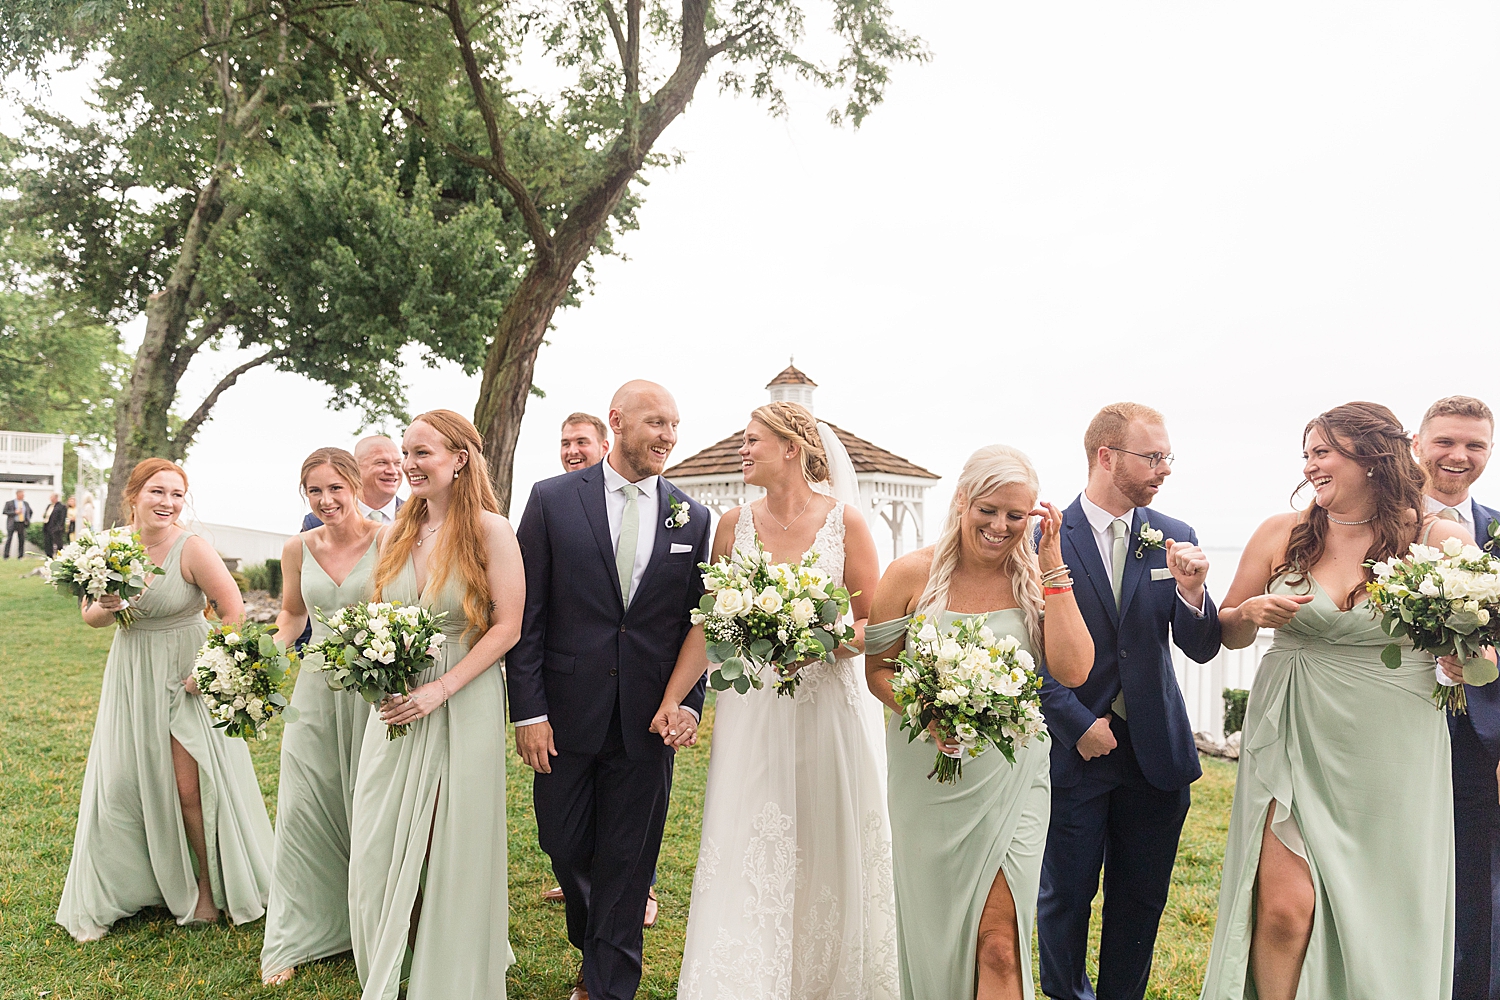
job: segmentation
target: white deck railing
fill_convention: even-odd
[[[1274,630],[1261,630],[1254,644],[1239,650],[1222,649],[1214,659],[1203,665],[1188,659],[1175,645],[1172,650],[1177,679],[1182,691],[1194,732],[1207,732],[1218,738],[1223,738],[1223,689],[1228,688],[1249,689],[1262,657],[1270,648],[1274,635]]]
[[[64,436],[52,434],[0,431],[0,470],[47,469],[63,465]]]

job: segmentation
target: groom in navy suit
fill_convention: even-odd
[[[1500,682],[1479,687],[1467,686],[1468,713],[1448,715],[1451,742],[1456,844],[1456,920],[1453,1000],[1500,1000],[1500,948],[1495,917],[1500,913],[1500,789],[1497,785],[1497,769],[1500,765]],[[1428,475],[1427,506],[1430,513],[1461,523],[1482,546],[1489,542],[1489,525],[1500,519],[1500,513],[1470,498],[1470,487],[1484,471],[1493,446],[1494,418],[1486,403],[1472,397],[1454,396],[1439,400],[1429,408],[1413,441],[1413,452]]]
[[[672,778],[674,750],[649,731],[704,590],[698,564],[710,559],[710,513],[659,476],[677,439],[678,411],[671,394],[656,384],[636,380],[617,391],[607,417],[616,442],[603,463],[535,484],[517,532],[525,563],[527,590],[521,638],[507,657],[508,690],[519,755],[532,769],[539,838],[564,893],[569,941],[583,953],[573,1000],[631,1000],[642,976],[643,917],[661,842]],[[682,704],[696,716],[701,713],[704,689],[702,679]]]
[[[1043,709],[1051,736],[1052,809],[1038,903],[1038,928],[1042,991],[1056,1000],[1094,1000],[1085,966],[1091,906],[1103,867],[1104,897],[1097,994],[1103,1000],[1141,1000],[1147,986],[1158,923],[1166,902],[1180,832],[1190,804],[1189,785],[1201,775],[1196,746],[1172,664],[1169,638],[1194,660],[1205,663],[1217,655],[1221,635],[1217,611],[1204,586],[1208,565],[1190,525],[1146,509],[1171,470],[1170,442],[1160,413],[1139,404],[1118,402],[1098,412],[1084,435],[1090,471],[1086,491],[1065,511],[1061,544],[1075,583],[1073,592],[1095,644],[1095,661],[1087,682],[1071,690],[1044,676]]]

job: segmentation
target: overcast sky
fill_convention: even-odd
[[[798,92],[790,119],[772,119],[753,100],[718,97],[707,84],[663,141],[687,155],[685,166],[653,175],[638,231],[621,241],[630,259],[601,262],[594,296],[559,317],[535,373],[548,398],[530,402],[518,452],[515,517],[532,481],[557,473],[557,421],[575,408],[601,412],[623,378],[651,377],[675,391],[683,416],[677,460],[737,429],[789,357],[818,382],[817,413],[948,478],[933,491],[927,526],[934,532],[953,477],[974,447],[1000,440],[1027,450],[1040,470],[1044,497],[1067,503],[1083,484],[1082,430],[1099,405],[1128,397],[1165,412],[1179,464],[1157,504],[1195,525],[1205,545],[1237,547],[1262,518],[1283,509],[1300,473],[1300,429],[1315,412],[1354,398],[1386,402],[1413,428],[1430,400],[1456,391],[1488,396],[1500,309],[1496,281],[1500,204],[1500,7],[1492,3],[1017,3],[893,0],[898,19],[929,42],[933,61],[896,69],[886,102],[858,132],[826,125],[827,95]],[[291,531],[302,515],[295,470],[311,447],[351,443],[355,419],[326,410],[327,390],[289,375],[256,371],[224,396],[187,460],[195,509],[202,520]],[[442,405],[471,413],[478,380],[414,365],[407,368],[412,412]],[[197,361],[187,382],[192,406],[235,358],[224,354]],[[1480,499],[1500,500],[1500,465],[1478,488]]]

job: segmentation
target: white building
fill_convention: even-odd
[[[925,492],[941,477],[826,420],[848,452],[857,475],[863,512],[873,527],[877,516],[890,531],[892,557],[899,556],[906,550],[907,526],[911,527],[917,549],[923,545]],[[743,428],[663,472],[670,481],[718,514],[760,496],[764,491],[744,483],[738,451],[743,437]],[[817,384],[794,366],[789,366],[766,385],[771,401],[787,401],[801,404],[816,415],[813,398]]]
[[[25,432],[0,431],[0,497],[10,499],[18,489],[26,492],[28,501],[39,517],[50,493],[61,492],[63,477],[63,456],[65,439],[63,435]]]

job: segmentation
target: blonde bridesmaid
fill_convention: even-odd
[[[125,486],[122,510],[155,564],[165,569],[133,603],[138,618],[130,628],[116,630],[104,672],[102,691],[85,772],[73,852],[56,919],[79,942],[101,939],[115,922],[148,906],[166,905],[180,924],[216,922],[222,909],[236,925],[262,917],[269,889],[273,835],[246,743],[217,731],[189,675],[196,655],[208,632],[204,599],[224,622],[241,620],[244,607],[236,585],[213,547],[178,524],[188,487],[186,472],[168,460],[150,457],[136,466]],[[82,620],[97,629],[112,626],[120,599],[109,596],[83,605]]]
[[[482,440],[470,421],[447,409],[419,415],[403,436],[403,468],[412,492],[392,528],[384,529],[374,598],[424,605],[447,614],[442,652],[408,696],[385,699],[366,727],[355,791],[351,834],[350,897],[353,946],[365,1000],[394,1000],[409,962],[408,1000],[504,1000],[506,968],[515,961],[508,940],[504,687],[498,662],[519,638],[525,591],[520,550],[509,522],[500,514],[485,466]],[[387,741],[386,725],[411,725],[405,737]]]
[[[316,671],[300,673],[291,699],[299,717],[286,726],[282,744],[276,827],[275,865],[261,959],[263,982],[278,986],[292,979],[297,965],[351,950],[348,896],[349,826],[360,748],[371,706],[355,692],[334,692]],[[368,600],[373,592],[379,524],[361,516],[359,505],[361,480],[355,456],[342,448],[319,448],[302,465],[299,487],[323,525],[289,539],[282,554],[283,584],[282,609],[276,621],[278,637],[298,637],[313,616],[312,643],[321,642],[328,629],[312,615]]]

